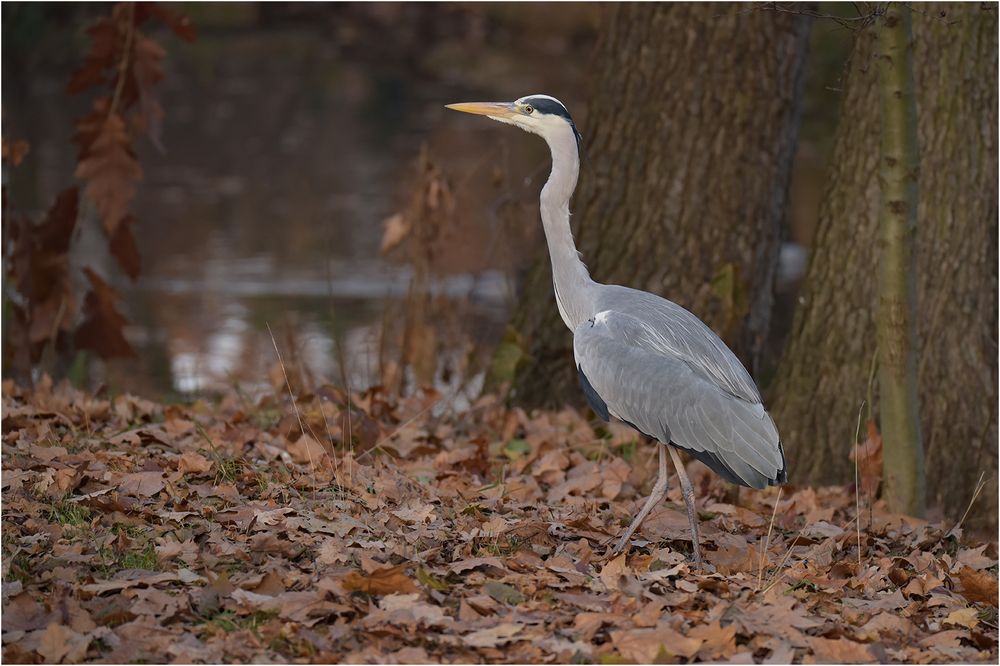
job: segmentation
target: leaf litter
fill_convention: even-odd
[[[330,386],[296,398],[269,396],[254,404],[235,392],[211,402],[167,406],[131,396],[90,395],[43,378],[33,392],[3,383],[3,659],[13,663],[140,662],[474,662],[677,663],[726,661],[756,663],[997,662],[997,543],[980,543],[960,529],[888,513],[880,502],[861,506],[860,553],[854,487],[798,487],[737,493],[698,463],[689,464],[701,511],[704,565],[691,563],[687,523],[677,483],[639,531],[628,554],[612,557],[610,547],[652,485],[654,451],[625,427],[590,422],[573,410],[527,414],[486,396],[463,415],[427,409],[441,397],[428,391],[408,399],[391,399],[377,389],[349,396]],[[363,441],[340,426],[347,422],[364,423]]]

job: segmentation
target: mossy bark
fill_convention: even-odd
[[[995,6],[944,3],[913,6],[913,52],[920,162],[915,257],[917,268],[917,380],[928,487],[928,505],[959,518],[982,471],[989,482],[970,518],[975,525],[997,525],[997,214],[997,18]],[[882,401],[878,383],[870,380],[877,347],[875,321],[879,279],[879,180],[880,102],[875,25],[856,34],[817,235],[788,346],[771,389],[772,411],[784,441],[792,482],[846,482],[854,478],[854,467],[848,456],[854,440],[857,414],[861,402],[872,395],[876,418]]]
[[[885,496],[892,511],[923,517],[925,496],[924,457],[921,437],[917,388],[915,323],[917,270],[913,248],[917,232],[918,164],[917,119],[913,75],[911,12],[908,4],[890,3],[877,23],[881,122],[880,160],[879,165],[880,200],[879,221],[881,242],[878,307],[876,313],[876,331],[885,488]]]
[[[705,320],[753,371],[769,328],[775,271],[800,112],[802,80],[810,20],[798,15],[754,10],[745,5],[697,3],[631,3],[611,6],[595,60],[597,70],[585,127],[586,155],[573,211],[577,244],[595,280],[648,290],[674,300]],[[557,314],[547,256],[542,251],[527,275],[504,349],[507,368],[511,366],[509,345],[522,348],[510,396],[521,406],[546,406],[583,402],[572,361],[572,338]]]

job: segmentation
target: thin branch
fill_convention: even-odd
[[[126,4],[127,10],[127,22],[124,47],[119,66],[118,78],[108,112],[108,118],[115,114],[118,104],[123,93],[124,86],[129,66],[129,60],[133,44],[135,28],[135,2],[130,2]]]

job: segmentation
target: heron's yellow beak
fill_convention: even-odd
[[[462,112],[488,116],[496,118],[508,118],[520,115],[520,113],[515,106],[511,103],[477,102],[470,102],[466,103],[446,104],[446,108]]]

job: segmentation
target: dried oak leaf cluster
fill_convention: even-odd
[[[108,241],[109,252],[133,281],[140,272],[140,257],[133,233],[134,220],[130,208],[142,172],[133,147],[133,137],[144,132],[157,146],[164,112],[156,97],[155,85],[163,78],[162,63],[166,54],[162,47],[143,32],[143,28],[158,22],[189,42],[196,36],[189,18],[162,4],[125,2],[112,5],[108,15],[97,18],[88,30],[91,45],[82,65],[71,76],[65,91],[72,96],[97,88],[90,113],[76,120],[73,140],[79,151],[74,176],[82,182],[84,199],[96,210]],[[92,268],[83,269],[89,286],[79,319],[70,271],[70,246],[80,213],[79,187],[73,186],[62,191],[40,224],[16,215],[4,224],[5,245],[11,248],[7,277],[20,295],[13,305],[22,332],[17,340],[33,364],[38,362],[47,344],[65,347],[71,335],[75,347],[91,349],[104,358],[132,355],[133,351],[122,333],[125,320],[118,311],[118,293]],[[24,142],[4,141],[3,161],[16,167],[29,149]]]
[[[741,493],[732,503],[732,490],[695,462],[689,466],[699,492],[706,564],[691,564],[686,523],[678,492],[646,522],[630,554],[611,558],[607,546],[631,516],[652,481],[652,448],[637,442],[627,429],[596,427],[572,411],[527,415],[485,398],[464,414],[453,414],[435,393],[392,402],[376,391],[349,397],[329,386],[289,403],[273,397],[253,404],[238,395],[190,406],[162,405],[129,396],[101,397],[42,381],[32,393],[3,384],[3,659],[8,662],[493,662],[956,662],[997,661],[997,547],[938,525],[887,514],[880,505],[863,509],[859,552],[852,491],[841,487]]]

